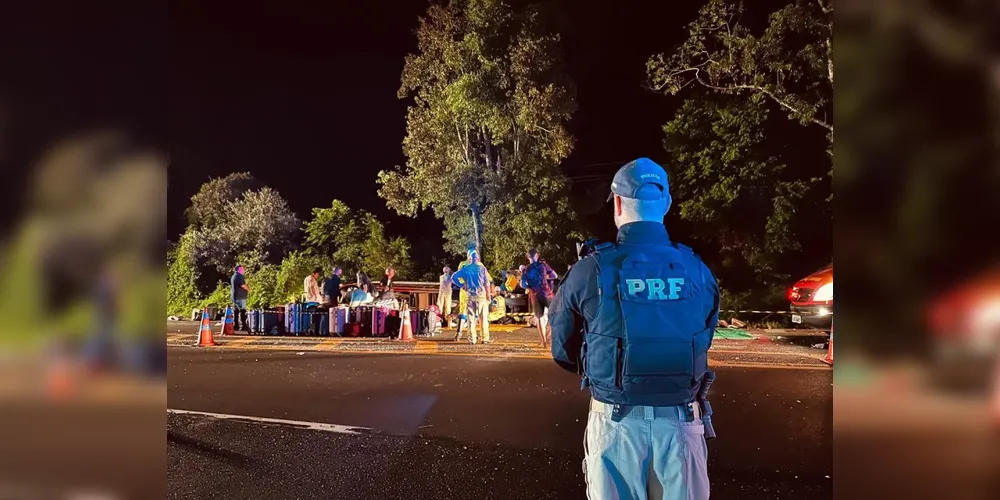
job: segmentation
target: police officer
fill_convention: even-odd
[[[589,499],[709,499],[706,438],[714,437],[706,395],[715,375],[708,371],[707,355],[718,319],[719,295],[715,277],[689,247],[671,242],[662,221],[671,204],[666,173],[660,166],[645,157],[624,165],[614,176],[609,201],[613,200],[615,222],[619,229],[616,243],[598,244],[593,253],[572,266],[550,309],[553,359],[563,368],[583,376],[582,387],[589,387],[592,397],[586,431],[584,468]]]

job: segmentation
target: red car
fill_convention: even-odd
[[[830,330],[832,324],[833,316],[833,265],[831,264],[822,269],[798,281],[793,287],[788,290],[788,298],[790,302],[791,321],[796,324],[824,330]]]

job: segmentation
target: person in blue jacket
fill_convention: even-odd
[[[589,388],[592,395],[585,438],[584,463],[589,499],[709,499],[706,440],[715,437],[706,395],[715,375],[708,370],[707,356],[718,320],[720,296],[714,275],[690,248],[670,241],[663,220],[671,205],[667,175],[661,166],[644,157],[624,165],[615,175],[608,200],[614,202],[614,220],[619,229],[616,243],[604,243],[573,266],[558,291],[550,310],[553,358],[562,368],[582,376],[582,388]]]

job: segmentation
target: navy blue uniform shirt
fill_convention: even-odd
[[[333,305],[338,304],[341,293],[341,280],[339,275],[333,275],[325,281],[323,287],[323,295],[330,296]]]
[[[559,288],[549,310],[552,340],[551,349],[554,361],[567,371],[580,374],[579,360],[586,324],[592,323],[599,311],[598,261],[592,255],[574,264]],[[626,224],[619,229],[617,240],[621,251],[638,250],[652,246],[667,246],[671,245],[665,226],[657,222],[642,221]],[[692,311],[693,314],[704,314],[706,327],[714,327],[718,320],[719,304],[719,295],[716,279],[702,262],[702,274],[705,278],[702,289],[709,292],[697,302],[701,311]]]
[[[231,298],[233,301],[240,300],[246,300],[248,297],[248,291],[242,288],[245,283],[244,275],[237,272],[232,275],[231,280]]]

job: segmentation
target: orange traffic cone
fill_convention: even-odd
[[[831,322],[831,329],[829,342],[828,347],[828,352],[826,356],[823,360],[826,364],[833,366],[833,356],[834,358],[833,349],[833,325]]]
[[[235,335],[233,310],[231,306],[227,306],[226,312],[222,327],[220,334],[224,336],[231,335]]]
[[[410,312],[408,308],[405,308],[399,312],[402,316],[402,321],[399,340],[406,342],[415,340],[413,336],[411,323],[410,318]]]
[[[210,346],[215,346],[214,337],[212,332],[207,308],[203,311],[200,329],[198,343],[195,345],[201,347]]]

